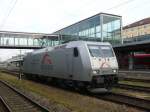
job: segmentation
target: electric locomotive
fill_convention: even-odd
[[[28,54],[24,59],[23,70],[24,74],[28,76],[42,77],[46,77],[48,80],[48,78],[54,81],[58,81],[64,84],[70,84],[74,87],[81,88],[85,88],[91,91],[95,91],[100,89],[109,90],[113,85],[117,83],[118,65],[116,57],[112,47],[110,43],[106,42],[102,42],[80,41],[73,41],[64,44],[53,47],[48,47],[43,49],[37,50],[33,52]]]

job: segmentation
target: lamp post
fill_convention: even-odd
[[[19,64],[19,74],[18,79],[21,80],[22,71],[21,68],[21,51],[20,49],[20,54],[19,59],[20,57]]]

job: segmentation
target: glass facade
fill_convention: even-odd
[[[101,41],[108,41],[112,43],[112,44],[121,43],[122,41],[121,37],[121,33],[122,23],[121,25],[122,20],[121,16],[114,15],[102,13],[96,15],[86,19],[74,24],[60,30],[53,33],[54,34],[64,35],[62,37],[62,41],[78,40],[84,40]]]
[[[40,34],[36,33],[14,32],[0,32],[0,45],[9,46],[43,46],[41,47],[50,46],[54,46],[74,40],[80,40],[97,41],[104,42],[102,41],[107,41],[112,43],[113,44],[118,44],[122,42],[121,34],[122,24],[122,20],[121,16],[113,15],[111,14],[101,13],[88,18],[83,20],[67,27],[55,32],[51,34]]]
[[[63,41],[61,39],[62,36],[60,35],[42,34],[38,33],[36,35],[32,34],[30,34],[26,33],[26,34],[21,32],[20,34],[18,31],[18,34],[15,34],[15,32],[0,32],[0,46],[11,47],[28,47],[26,48],[31,47],[40,47],[55,46],[61,44]],[[65,35],[64,39],[66,37]]]

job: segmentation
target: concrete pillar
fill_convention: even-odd
[[[15,47],[16,43],[15,40],[16,40],[14,35],[13,40],[14,43],[13,44]]]
[[[103,37],[103,14],[101,14],[100,17],[100,21],[101,33],[101,40],[103,43],[104,38]]]
[[[134,66],[134,61],[133,57],[134,53],[132,52],[131,51],[129,58],[129,70],[133,70]]]

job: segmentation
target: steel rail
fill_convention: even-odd
[[[125,81],[129,81],[138,82],[142,82],[149,83],[150,81],[150,79],[144,79],[140,78],[142,79],[138,78],[135,78],[131,77],[133,78],[129,77],[119,77],[120,80],[123,81],[121,80]]]
[[[0,110],[0,112],[2,111],[3,112],[12,112],[12,110],[10,108],[1,96],[0,97],[0,106],[2,106]]]
[[[132,90],[134,90],[142,92],[150,93],[150,87],[139,86],[135,85],[124,84],[120,84],[120,83],[114,87],[125,89]]]
[[[9,105],[9,107],[12,111],[10,112],[15,112],[17,109],[17,111],[20,110],[20,112],[24,110],[25,112],[26,110],[26,109],[30,111],[34,111],[36,110],[38,112],[49,112],[49,110],[45,107],[34,101],[30,98],[24,94],[20,91],[13,87],[9,84],[1,80],[0,81],[0,86],[1,90],[0,93],[3,98],[6,103],[7,101],[7,105]],[[20,101],[20,99],[23,104],[19,104]],[[24,108],[23,106],[24,104]],[[2,96],[3,95],[5,96]]]
[[[149,100],[138,98],[131,96],[126,95],[118,93],[110,92],[109,94],[101,95],[94,95],[94,97],[101,99],[110,101],[115,102],[120,104],[124,104],[129,106],[136,107],[136,108],[144,110],[149,112],[150,110],[150,100]]]
[[[136,108],[148,111],[150,111],[150,100],[148,100],[140,98],[135,98],[137,97],[130,96],[123,94],[111,92],[103,94],[96,94],[84,92],[84,93],[76,91],[68,90],[67,91],[77,92],[81,94],[86,95],[90,97],[90,96],[93,97],[100,99],[102,99],[108,101],[114,102],[120,104],[124,104],[132,107],[136,107]]]

